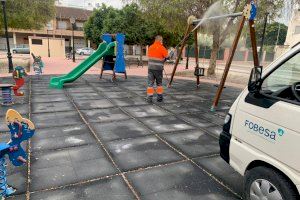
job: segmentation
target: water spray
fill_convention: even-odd
[[[216,20],[226,18],[235,18],[243,15],[243,12],[239,12],[237,13],[229,14],[217,16],[210,17],[206,18],[198,19],[193,21],[193,25],[196,25],[194,29],[190,32],[193,32],[197,30],[205,21]]]

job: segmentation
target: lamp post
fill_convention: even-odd
[[[262,36],[261,41],[259,54],[259,58],[262,63],[263,61],[263,49],[265,37],[267,25],[269,12],[268,14],[268,11],[266,14],[265,12],[264,24]]]
[[[47,33],[48,47],[48,56],[50,59],[50,51],[49,38],[49,28],[47,26]]]
[[[12,58],[10,50],[10,47],[8,33],[7,21],[6,10],[6,0],[1,0],[3,11],[4,26],[5,30],[5,35],[7,43],[7,52],[8,50],[7,54],[9,69],[9,73],[13,72],[13,67]]]
[[[73,55],[73,62],[75,62],[75,51],[74,36],[74,30],[76,25],[76,21],[74,17],[71,17],[70,20],[70,22],[72,26],[72,38],[73,38],[72,43],[72,47],[73,53],[72,51]]]

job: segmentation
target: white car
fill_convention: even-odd
[[[82,55],[90,55],[94,53],[96,51],[91,48],[79,48],[81,49],[77,49],[76,52],[77,54]]]
[[[225,120],[222,133],[219,140],[222,158],[244,177],[244,195],[245,200],[300,200],[300,95],[300,44],[298,44],[271,64],[264,70],[260,67],[255,67],[252,71],[250,78],[248,87],[241,93],[232,106]]]

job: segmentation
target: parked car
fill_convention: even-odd
[[[11,52],[12,51],[14,54],[18,54],[16,53],[21,54],[30,54],[30,50],[28,45],[24,44],[20,45],[16,45],[18,46],[16,48],[12,48]]]
[[[96,51],[91,48],[79,48],[81,49],[77,49],[76,52],[77,54],[82,55],[90,55],[94,53]]]
[[[245,200],[254,200],[258,199],[273,200],[300,200],[300,126],[300,44],[298,44],[271,64],[263,71],[261,66],[253,68],[250,78],[248,87],[241,93],[232,106],[225,120],[222,133],[219,140],[222,158],[244,177],[244,190]]]

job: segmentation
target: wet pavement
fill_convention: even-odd
[[[15,105],[8,107],[0,106],[0,125],[1,141],[8,141],[8,129],[4,123],[4,116],[7,109],[13,108],[32,120],[36,126],[36,134],[27,145],[27,149],[30,155],[28,165],[16,168],[8,164],[8,183],[17,189],[16,195],[8,199],[18,199],[51,200],[87,199],[116,200],[147,199],[168,200],[214,200],[239,199],[242,194],[242,178],[219,157],[218,137],[222,128],[224,118],[234,100],[241,90],[227,87],[224,91],[219,108],[214,114],[210,112],[211,103],[217,88],[213,85],[202,83],[199,89],[195,89],[195,82],[184,80],[176,80],[172,88],[166,89],[165,102],[149,104],[145,100],[145,92],[146,86],[144,77],[130,77],[125,81],[120,78],[116,83],[112,83],[109,76],[101,80],[95,75],[85,75],[73,83],[68,85],[62,90],[48,88],[50,76],[34,77],[28,77],[24,88],[25,96],[15,99]],[[11,79],[3,77],[2,82],[11,83]]]

